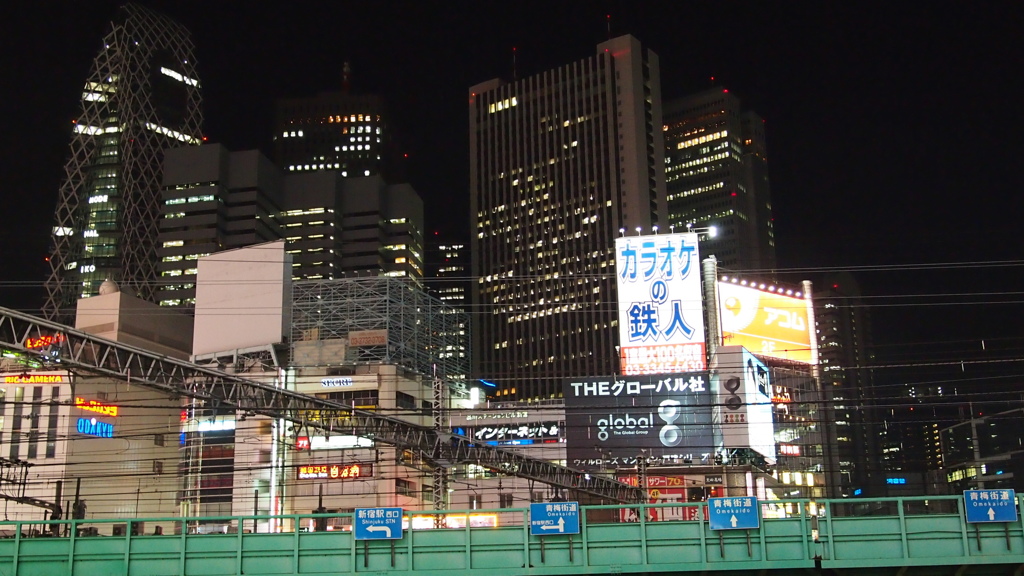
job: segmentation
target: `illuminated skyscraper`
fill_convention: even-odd
[[[752,111],[744,111],[738,98],[719,87],[666,103],[664,109],[666,156],[665,172],[670,225],[678,231],[689,225],[699,228],[716,227],[716,236],[700,235],[702,255],[715,255],[722,269],[772,272],[775,268],[775,247],[763,120]]]
[[[493,79],[470,88],[469,96],[473,303],[475,376],[496,383],[498,398],[540,399],[560,396],[564,376],[614,374],[618,367],[614,243],[622,227],[632,233],[639,226],[646,234],[658,223],[667,229],[659,67],[657,56],[629,35],[598,44],[596,55],[510,83]]]
[[[152,300],[157,282],[157,242],[161,197],[161,165],[164,148],[201,143],[200,84],[195,70],[194,51],[189,32],[173,19],[130,3],[120,8],[102,44],[83,87],[81,112],[74,125],[65,175],[59,194],[52,237],[51,272],[46,284],[47,298],[43,311],[45,317],[67,321],[73,316],[76,299],[97,294],[101,283],[108,278],[119,282],[122,291]]]

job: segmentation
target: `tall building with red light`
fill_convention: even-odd
[[[665,167],[669,225],[678,231],[690,226],[703,230],[714,228],[716,234],[701,233],[700,251],[702,255],[714,255],[723,269],[754,271],[772,274],[776,266],[774,233],[763,120],[754,112],[742,109],[740,100],[725,89],[717,87],[664,104]]]
[[[664,179],[664,150],[658,57],[629,35],[599,43],[595,55],[538,74],[508,82],[497,79],[481,83],[469,89],[471,223],[475,376],[496,384],[497,397],[522,400],[560,397],[564,377],[618,372],[614,241],[624,230],[650,232],[655,225],[667,227]]]

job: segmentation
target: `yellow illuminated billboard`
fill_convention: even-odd
[[[720,280],[717,284],[719,317],[721,324],[722,344],[726,346],[742,346],[758,355],[811,364],[816,362],[813,335],[813,315],[810,311],[810,300],[800,297],[799,293],[791,295],[779,291],[773,292]]]

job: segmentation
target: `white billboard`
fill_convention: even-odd
[[[768,367],[746,349],[740,346],[722,346],[717,349],[712,381],[718,395],[715,420],[720,424],[725,449],[748,448],[762,455],[772,465],[776,459],[776,449],[772,395],[772,385]]]
[[[705,336],[702,303],[697,233],[660,235],[616,238],[616,262],[620,343],[620,368],[623,375],[680,373],[699,371],[706,369]]]

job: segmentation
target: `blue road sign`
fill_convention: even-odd
[[[718,498],[709,498],[707,504],[709,525],[711,530],[754,529],[759,528],[759,507],[757,499],[753,497],[722,497]]]
[[[354,535],[356,540],[401,539],[403,534],[403,526],[402,522],[403,508],[363,508],[355,510],[354,519]]]
[[[967,523],[994,522],[1016,522],[1018,518],[1015,490],[1011,489],[992,489],[988,490],[964,490],[964,504]]]
[[[550,503],[531,503],[530,508],[530,531],[532,535],[578,534],[580,530],[579,507],[578,502],[552,502]]]

